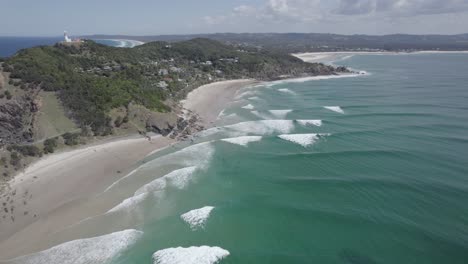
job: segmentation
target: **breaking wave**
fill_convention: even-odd
[[[339,106],[324,106],[324,108],[338,113],[344,114],[344,110]]]
[[[257,142],[261,140],[263,138],[260,136],[243,136],[239,137],[233,138],[220,139],[223,141],[233,144],[241,145],[242,146],[246,146],[250,143],[253,142]]]
[[[289,133],[294,129],[294,125],[292,120],[262,120],[258,121],[249,121],[223,127],[227,130],[234,133],[243,133],[247,134],[248,133],[260,135],[267,135],[275,133],[283,133],[281,134]]]
[[[205,206],[205,207],[197,209],[195,209],[181,215],[181,219],[188,223],[191,229],[195,230],[199,228],[204,228],[205,224],[209,217],[214,207],[210,206]]]
[[[149,193],[144,193],[137,195],[126,199],[119,204],[108,211],[107,213],[114,213],[120,211],[125,211],[129,210],[133,208],[137,205],[142,202],[147,198],[148,194]]]
[[[129,249],[143,234],[143,232],[136,230],[131,229],[117,232],[102,236],[92,238],[82,239],[67,242],[43,251],[29,255],[16,258],[6,263],[14,264],[78,264],[101,263],[108,263],[120,255],[124,251]]]
[[[362,72],[349,74],[331,75],[312,76],[308,77],[298,78],[289,79],[274,81],[267,84],[266,86],[270,87],[275,85],[287,83],[301,83],[309,81],[322,80],[335,79],[346,78],[357,77],[362,76],[367,74],[367,72],[363,71]]]
[[[254,109],[254,106],[252,104],[248,104],[248,105],[241,107],[244,109],[250,110]]]
[[[279,92],[285,93],[293,95],[296,95],[296,93],[287,88],[281,88],[283,89],[278,89]]]
[[[318,126],[318,127],[322,126],[322,120],[296,120],[300,125],[307,126],[313,125],[314,126]]]
[[[230,252],[226,250],[219,247],[199,246],[201,247],[194,247],[184,248],[180,247],[176,248],[169,248],[157,251],[153,255],[153,263],[157,264],[213,264],[217,263],[221,260],[229,256]]]
[[[315,143],[321,136],[325,136],[329,134],[286,134],[284,135],[279,135],[278,137],[284,140],[292,142],[300,145],[304,147],[307,147]]]

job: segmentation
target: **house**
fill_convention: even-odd
[[[164,76],[169,74],[169,71],[166,69],[160,69],[158,72],[159,75]]]

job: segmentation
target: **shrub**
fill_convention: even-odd
[[[8,90],[4,92],[4,96],[9,100],[13,97],[12,96],[10,92],[10,90],[9,92]]]
[[[12,152],[10,155],[10,164],[13,166],[18,167],[20,164],[21,160],[21,156],[16,152]]]
[[[54,153],[55,149],[57,146],[57,140],[56,138],[52,138],[50,139],[46,139],[44,142],[44,153],[46,154],[50,153]]]
[[[12,150],[17,152],[23,155],[24,156],[38,157],[42,156],[42,152],[37,146],[31,145],[27,145],[23,146],[13,145],[15,146],[10,146],[7,148],[11,151]]]
[[[80,133],[72,133],[68,132],[62,135],[62,136],[66,145],[71,146],[78,145],[79,143],[79,139]]]

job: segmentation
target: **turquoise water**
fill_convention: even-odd
[[[334,63],[369,72],[366,76],[288,83],[266,84],[241,91],[235,103],[225,110],[218,121],[220,128],[212,129],[197,136],[193,143],[186,143],[166,149],[147,158],[142,167],[110,188],[107,193],[118,194],[121,200],[132,197],[108,214],[92,219],[84,229],[93,234],[102,235],[127,229],[144,231],[136,237],[100,242],[100,247],[109,242],[110,249],[123,244],[124,251],[111,263],[153,263],[152,254],[158,251],[156,263],[214,263],[217,257],[226,257],[218,263],[349,263],[353,264],[436,263],[468,263],[468,55],[453,54],[423,55],[357,56]],[[192,218],[193,228],[181,218],[182,214],[205,206],[210,215],[200,219],[199,227]],[[204,255],[202,260],[188,261],[200,252],[211,253],[211,261]],[[204,245],[218,248],[193,248],[188,251],[172,248]],[[256,136],[225,141],[219,139]],[[334,106],[331,111],[323,106]],[[175,262],[179,258],[186,262]]]
[[[243,96],[244,100],[225,110],[223,124],[249,120],[274,119],[294,120],[305,119],[322,120],[322,126],[304,126],[293,121],[293,128],[285,129],[289,122],[278,122],[270,130],[251,125],[241,129],[222,129],[207,137],[200,137],[198,141],[244,135],[261,135],[262,139],[244,146],[218,141],[207,143],[213,151],[211,158],[207,157],[206,168],[195,173],[189,185],[182,190],[166,189],[166,196],[150,206],[146,205],[140,230],[144,232],[143,238],[115,263],[151,263],[151,255],[160,249],[206,245],[222,247],[231,253],[220,263],[466,263],[468,259],[468,71],[468,55],[403,55],[399,56],[358,56],[336,63],[367,71],[371,74],[363,77],[310,81],[301,83],[282,83],[269,87],[256,87]],[[203,228],[193,231],[180,217],[182,213],[205,206],[215,206]],[[331,133],[318,139],[308,147],[278,138],[277,134],[288,134]],[[268,113],[270,109],[292,109],[283,119]],[[203,161],[207,153],[205,148],[191,153]],[[322,106],[340,106],[344,114],[328,110]],[[250,103],[255,109],[240,108]]]

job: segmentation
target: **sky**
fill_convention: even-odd
[[[65,29],[73,35],[106,34],[140,35],[189,34],[229,32],[303,32],[349,34],[368,34],[377,35],[401,33],[412,34],[451,34],[468,33],[468,0],[249,0],[164,0],[46,0],[0,0],[1,13],[0,20],[0,36],[59,36]]]

